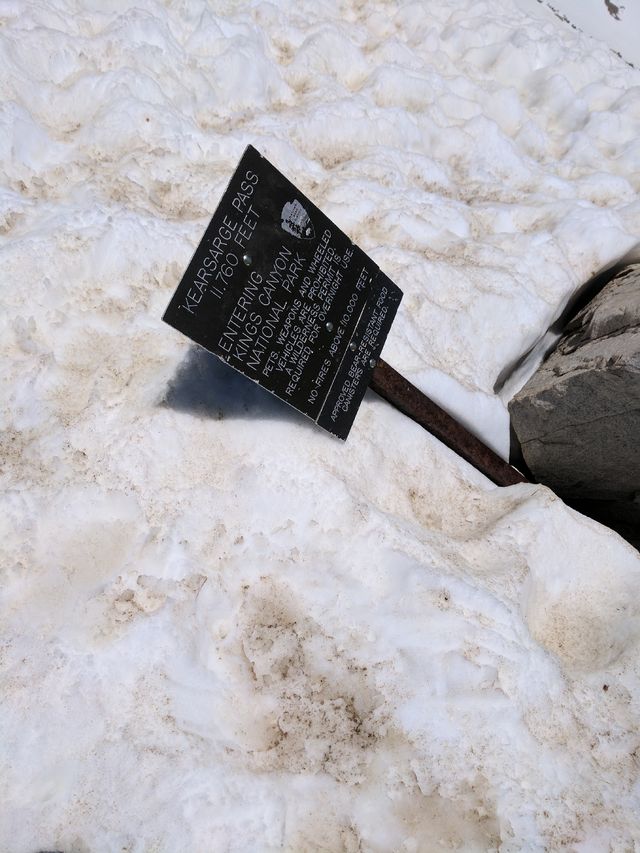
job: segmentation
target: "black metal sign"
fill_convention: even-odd
[[[246,150],[201,241],[163,317],[166,322],[342,439],[346,439],[403,295],[370,258],[251,145]]]

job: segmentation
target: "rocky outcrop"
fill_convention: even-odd
[[[535,479],[548,485],[569,502],[618,529],[637,545],[640,541],[640,263],[621,271],[568,325],[557,347],[510,403],[512,425],[519,440],[524,458]]]

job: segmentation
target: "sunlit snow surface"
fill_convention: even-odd
[[[531,14],[549,20],[549,15],[554,15],[568,26],[581,31],[607,43],[616,53],[636,68],[640,67],[640,5],[636,2],[614,2],[614,0],[516,0],[518,6]]]
[[[66,4],[61,1],[0,5],[2,86],[1,189],[3,398],[0,744],[0,849],[6,853],[124,851],[317,851],[630,850],[640,838],[638,637],[640,633],[640,559],[619,537],[570,511],[543,487],[496,488],[414,424],[369,393],[344,445],[202,353],[159,319],[245,145],[253,143],[359,243],[406,293],[384,352],[387,360],[507,450],[507,410],[492,390],[498,374],[544,331],[578,285],[633,244],[640,233],[640,75],[596,42],[498,2],[412,3],[204,3]]]

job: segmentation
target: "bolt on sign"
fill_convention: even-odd
[[[336,436],[346,440],[403,295],[400,290],[337,226],[252,146],[248,146],[162,319]]]

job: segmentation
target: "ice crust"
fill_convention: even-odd
[[[57,3],[1,4],[0,242],[4,275],[0,628],[0,851],[114,851],[338,851],[631,850],[640,840],[638,633],[640,629],[640,558],[616,535],[571,511],[542,486],[498,489],[410,421],[368,393],[347,444],[334,440],[160,323],[162,312],[246,143],[253,143],[359,243],[406,293],[383,355],[505,453],[509,433],[505,405],[492,391],[497,375],[545,330],[578,285],[635,243],[640,232],[640,76],[599,43],[552,22],[534,20],[507,3],[218,3]]]

